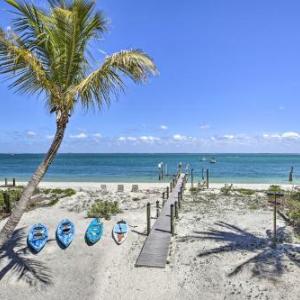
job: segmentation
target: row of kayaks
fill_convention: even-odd
[[[49,232],[47,226],[39,223],[32,226],[28,234],[27,241],[28,245],[33,251],[37,253],[41,251],[46,244],[48,240],[49,236]],[[63,248],[67,248],[72,242],[75,236],[75,227],[74,223],[67,219],[63,219],[58,225],[56,231],[56,239],[59,245]],[[85,233],[85,240],[88,245],[93,245],[98,242],[102,238],[104,231],[104,225],[100,218],[94,218],[90,223]],[[126,221],[122,220],[115,224],[112,231],[112,235],[114,239],[117,244],[122,244],[127,237],[129,231],[129,227]]]

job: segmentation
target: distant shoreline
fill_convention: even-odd
[[[87,190],[100,190],[102,185],[106,185],[108,190],[117,190],[117,185],[124,185],[124,191],[129,191],[132,189],[132,185],[138,185],[140,189],[159,188],[163,188],[168,186],[168,182],[135,182],[137,181],[129,182],[45,182],[40,182],[39,187],[42,188],[72,188],[76,190],[84,189]],[[245,188],[243,189],[263,190],[267,190],[272,184],[276,185],[280,185],[284,190],[289,190],[298,185],[295,184],[289,184],[267,183],[269,184],[261,183],[232,183],[234,189]],[[223,187],[229,183],[210,183],[209,188],[212,189],[219,189]],[[24,182],[18,182],[17,185],[25,185],[28,183],[23,181]],[[191,187],[190,181],[187,185],[187,189]],[[198,186],[195,182],[194,187]]]

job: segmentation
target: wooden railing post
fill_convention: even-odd
[[[206,172],[206,186],[208,190],[209,187],[209,169],[207,169]]]
[[[169,187],[167,187],[166,192],[166,199],[170,198],[169,197]]]
[[[173,185],[171,181],[170,186],[170,192],[171,194],[172,190]]]
[[[171,218],[170,216],[170,222],[171,234],[173,237],[175,232],[174,223],[174,204],[171,204],[170,207],[170,214]]]
[[[175,218],[178,219],[179,218],[178,211],[178,201],[175,201]]]
[[[14,188],[16,185],[16,181],[14,177],[13,179],[13,184],[12,184]]]
[[[181,207],[181,198],[182,192],[178,192],[178,204],[179,210]]]
[[[160,213],[159,210],[160,206],[159,208],[159,200],[157,200],[156,203],[156,217],[158,218]]]
[[[151,234],[150,233],[151,227],[151,207],[149,201],[147,204],[147,235]]]

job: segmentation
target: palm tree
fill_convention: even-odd
[[[123,74],[137,83],[144,82],[149,76],[157,73],[156,66],[150,57],[141,50],[126,50],[107,56],[97,69],[91,67],[91,55],[89,48],[91,41],[100,38],[107,29],[107,21],[102,13],[95,10],[95,1],[89,0],[46,0],[47,8],[41,8],[24,0],[5,0],[9,5],[13,7],[15,15],[13,19],[12,29],[8,31],[0,30],[0,74],[3,74],[11,80],[10,87],[28,94],[42,94],[51,113],[56,114],[56,132],[52,143],[42,162],[38,167],[23,192],[14,210],[0,233],[0,248],[12,235],[25,210],[31,196],[53,161],[63,140],[67,124],[74,111],[76,105],[81,105],[85,110],[94,107],[101,109],[104,104],[109,104],[112,97],[124,90]]]

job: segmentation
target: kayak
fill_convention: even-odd
[[[91,245],[92,245],[99,241],[102,237],[104,229],[104,225],[103,224],[99,218],[94,218],[90,223],[86,231],[85,236],[86,242]]]
[[[112,233],[114,239],[116,243],[120,245],[121,244],[125,241],[128,235],[129,229],[129,227],[126,221],[122,220],[121,220],[114,225]]]
[[[37,253],[40,252],[47,242],[48,240],[48,229],[44,224],[40,224],[40,223],[32,226],[28,234],[27,241],[28,245],[33,251]]]
[[[75,227],[73,223],[69,220],[68,219],[64,219],[58,224],[56,232],[56,237],[59,243],[63,248],[67,248],[71,243],[74,237],[75,233]]]

